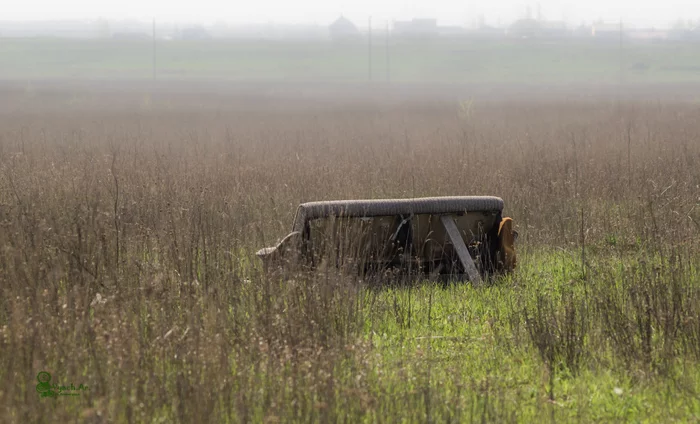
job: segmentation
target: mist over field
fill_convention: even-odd
[[[106,19],[77,24],[0,22],[0,422],[508,422],[697,422],[700,414],[700,39],[691,19],[667,29],[599,22],[555,25],[533,7],[500,26],[479,21],[463,26],[410,18],[374,22],[371,33],[358,21],[331,16],[336,32],[327,25],[254,25],[178,24],[145,20],[131,26]],[[288,235],[298,204],[319,200],[406,198],[467,195],[501,196],[519,234],[515,245],[519,261],[514,273],[486,278],[486,283],[384,280],[371,282],[331,268],[309,273],[269,272],[254,253]]]

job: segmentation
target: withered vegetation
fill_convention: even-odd
[[[5,89],[7,96],[0,96],[0,422],[88,421],[93,422],[239,422],[530,421],[538,417],[547,419],[691,421],[699,417],[700,305],[700,153],[698,105],[674,101],[529,99],[475,100],[467,116],[454,98],[429,96],[362,100],[333,95],[311,99],[221,92],[127,90]],[[484,194],[502,197],[518,231],[519,267],[515,274],[484,287],[423,285],[401,289],[369,290],[348,277],[325,273],[305,280],[265,277],[253,253],[288,233],[297,204],[312,200]],[[49,370],[56,380],[87,384],[90,390],[77,399],[41,399],[34,389],[37,372]]]

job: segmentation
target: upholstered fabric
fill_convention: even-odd
[[[292,231],[303,231],[306,222],[320,217],[336,216],[355,217],[419,214],[437,214],[463,212],[474,212],[503,211],[504,203],[501,198],[490,196],[450,196],[448,197],[435,197],[404,199],[351,200],[309,202],[302,204],[298,207],[293,225]]]

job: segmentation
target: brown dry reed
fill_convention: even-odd
[[[439,392],[404,399],[392,410],[391,395],[377,390],[359,378],[372,370],[372,347],[361,334],[370,309],[361,287],[340,276],[325,274],[304,281],[265,278],[252,253],[288,233],[297,203],[314,200],[452,195],[497,195],[505,200],[507,215],[515,218],[521,257],[553,251],[568,252],[575,284],[556,293],[527,287],[527,278],[518,274],[508,284],[533,293],[512,309],[503,346],[530,345],[551,372],[609,365],[595,355],[596,348],[611,345],[613,362],[658,373],[672,368],[675,357],[700,359],[700,299],[697,272],[700,225],[700,125],[697,105],[666,102],[475,101],[470,117],[460,116],[457,101],[438,99],[385,102],[327,98],[322,101],[245,97],[226,93],[203,95],[42,91],[5,97],[0,113],[0,422],[90,421],[95,422],[151,422],[160,416],[169,422],[333,421],[392,420],[396,411],[421,411],[415,419],[517,421],[518,410],[500,397],[478,399],[455,416],[438,408]],[[90,386],[90,392],[77,401],[44,404],[34,391],[36,373],[43,369]],[[610,270],[626,266],[623,280]],[[482,382],[471,389],[492,393]]]

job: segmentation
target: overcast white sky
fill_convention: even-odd
[[[160,21],[209,22],[220,20],[232,23],[250,22],[329,23],[341,13],[359,25],[366,25],[367,17],[372,15],[377,25],[387,19],[404,19],[414,17],[435,17],[442,24],[472,24],[480,14],[484,15],[486,22],[491,24],[506,23],[525,15],[527,6],[531,7],[533,17],[537,10],[538,1],[506,0],[288,0],[73,0],[21,0],[13,2],[8,1],[1,7],[0,20],[94,19],[100,17],[116,19],[129,18],[149,19],[153,15]],[[622,18],[627,25],[665,27],[678,18],[700,20],[700,0],[539,0],[544,18],[577,23],[599,19],[615,22]]]

